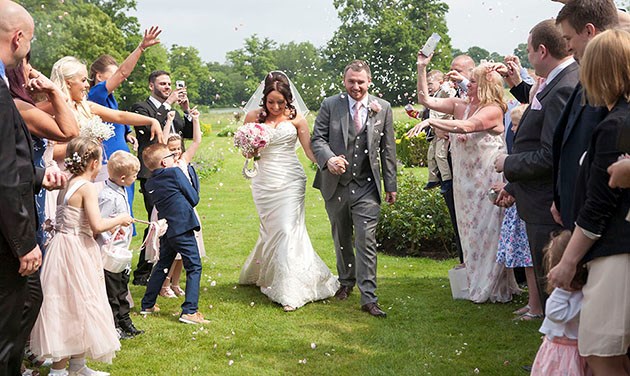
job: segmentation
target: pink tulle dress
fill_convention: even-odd
[[[67,192],[62,204],[58,206],[56,214],[55,234],[49,243],[41,271],[41,281],[43,293],[43,303],[37,320],[31,334],[31,347],[34,353],[58,360],[72,356],[82,354],[94,360],[110,363],[119,349],[120,345],[107,298],[100,250],[94,238],[83,209],[68,205],[67,201],[83,184],[90,183],[84,180],[76,182]]]

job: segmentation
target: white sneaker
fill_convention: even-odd
[[[85,366],[80,369],[81,370],[75,371],[70,371],[68,375],[69,376],[110,376],[110,373],[99,371],[93,370],[86,366]]]
[[[179,321],[184,323],[191,324],[207,324],[211,321],[204,319],[203,315],[199,312],[196,312],[192,314],[182,314],[179,319]]]

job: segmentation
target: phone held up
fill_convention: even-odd
[[[438,43],[441,39],[440,35],[436,33],[433,33],[428,39],[423,47],[422,46],[421,52],[424,56],[429,57],[434,51],[437,46]]]
[[[184,88],[185,86],[185,81],[179,80],[177,81],[176,82],[176,87],[177,89]]]

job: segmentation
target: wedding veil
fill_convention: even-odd
[[[305,118],[309,111],[306,105],[294,84],[293,83],[284,72],[278,71],[271,71],[270,73],[277,73],[281,74],[287,78],[293,98],[292,104],[295,108],[298,113],[302,114]],[[264,83],[265,81],[264,78],[252,96],[248,101],[243,108],[244,112],[247,113],[250,111],[260,108],[261,103],[263,95],[264,87]]]

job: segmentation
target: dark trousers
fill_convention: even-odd
[[[452,180],[442,182],[442,192],[441,192],[449,212],[450,217],[454,232],[454,240],[456,247],[460,263],[464,263],[464,259],[463,254],[458,228],[455,208],[454,203],[452,184]]]
[[[526,230],[531,252],[534,271],[542,308],[545,309],[545,304],[548,297],[549,296],[545,291],[547,283],[546,272],[544,269],[543,264],[544,255],[543,250],[550,240],[550,236],[553,232],[562,230],[561,226],[557,224],[536,224],[526,223]]]
[[[20,369],[22,361],[25,344],[39,312],[42,300],[41,289],[39,282],[39,273],[29,277],[23,277],[18,274],[19,262],[10,252],[1,252],[0,257],[0,375],[21,375]]]
[[[109,303],[113,316],[115,325],[118,327],[128,327],[132,322],[129,315],[130,309],[130,305],[127,299],[128,291],[129,274],[125,271],[118,273],[112,273],[105,270],[104,272],[106,289]]]
[[[178,252],[182,255],[183,266],[186,271],[186,279],[185,300],[182,306],[182,314],[191,314],[198,311],[198,303],[201,273],[202,267],[197,243],[193,232],[195,231],[192,230],[168,239],[166,235],[161,238],[160,245],[160,258],[152,272],[148,284],[147,289],[141,303],[142,309],[150,308],[154,306],[163,283]]]
[[[145,256],[145,249],[143,246],[140,251],[138,262],[136,268],[133,273],[134,277],[134,280],[148,279],[151,273],[152,268],[152,264],[146,261]],[[149,194],[145,190],[145,186],[147,179],[143,178],[137,178],[140,182],[140,190],[143,195],[144,203],[145,208],[147,213],[147,218],[150,219],[151,215],[154,205],[151,199]],[[143,243],[148,233],[148,226],[144,231],[143,238]]]

